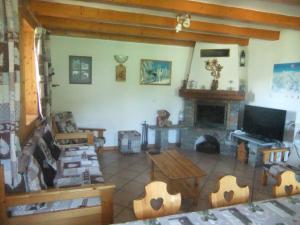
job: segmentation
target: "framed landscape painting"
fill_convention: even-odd
[[[300,93],[300,62],[296,62],[298,63],[292,63],[274,64],[273,72],[272,89],[273,92],[287,94],[296,95],[294,94],[299,95]]]
[[[92,57],[82,56],[69,56],[69,83],[72,84],[91,84],[92,82]]]
[[[170,85],[171,83],[171,75],[172,63],[171,61],[151,60],[147,59],[143,59],[141,60],[140,75],[140,84],[151,85]]]

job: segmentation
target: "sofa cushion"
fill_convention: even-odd
[[[50,130],[45,130],[45,133],[43,134],[43,138],[49,149],[53,158],[56,160],[58,160],[60,153],[61,152],[59,147],[57,145]]]
[[[101,172],[97,154],[94,146],[78,146],[76,147],[66,148],[63,150],[59,160],[59,172],[55,180],[56,187],[62,187],[77,186],[85,184],[91,184],[100,183],[104,182],[104,180]]]
[[[85,207],[97,206],[101,205],[101,199],[98,197],[91,197],[89,198],[82,198],[71,200],[54,201],[54,202],[43,203],[27,205],[23,205],[10,208],[9,210],[12,217],[27,215],[37,214],[41,213],[54,212],[73,209]]]
[[[36,136],[32,136],[26,143],[23,147],[23,148],[20,155],[18,157],[18,172],[21,173],[25,173],[29,164],[30,156],[31,155],[32,155],[36,147],[38,138]]]
[[[56,169],[55,169],[51,166],[46,158],[45,154],[44,154],[39,145],[37,145],[35,150],[33,154],[34,157],[38,163],[42,171],[46,185],[49,187],[53,187],[54,186],[54,182],[53,182],[56,175]]]
[[[59,131],[60,132],[67,133],[71,133],[77,131],[77,127],[74,120],[72,112],[62,112],[60,113],[56,113],[55,116],[55,121],[57,128]]]
[[[95,155],[96,153],[95,146],[87,145],[83,146],[77,146],[65,148],[63,148],[63,150],[61,154],[61,157],[69,157],[76,156],[84,154],[89,155]]]
[[[39,191],[47,188],[47,185],[45,184],[44,177],[38,162],[35,159],[31,154],[29,157],[29,162],[25,175],[26,184],[26,188],[28,192]]]
[[[57,162],[53,157],[50,150],[42,137],[41,136],[38,140],[37,146],[44,155],[45,157],[46,163],[51,166],[54,170],[57,170]]]

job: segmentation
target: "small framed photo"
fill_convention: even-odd
[[[72,84],[91,84],[92,82],[92,57],[84,56],[69,56],[69,83]]]
[[[140,84],[151,85],[170,85],[171,83],[171,75],[172,63],[171,61],[151,60],[147,59],[143,59],[141,60],[140,77]]]

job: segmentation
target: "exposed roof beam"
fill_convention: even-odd
[[[174,18],[165,17],[141,14],[132,13],[86,7],[75,5],[71,5],[55,3],[34,1],[31,5],[32,11],[37,15],[73,19],[95,21],[102,22],[104,21],[112,23],[130,24],[144,26],[149,26],[169,28],[171,29],[176,26],[176,19]],[[190,29],[191,31],[212,33],[224,35],[247,37],[270,40],[278,40],[279,38],[280,32],[276,31],[241,27],[219,24],[196,21],[192,21]]]
[[[83,21],[67,19],[63,19],[59,18],[38,16],[38,19],[43,26],[50,30],[53,29],[57,29],[79,31],[97,32],[102,33],[118,34],[144,37],[155,38],[170,39],[174,40],[197,41],[226,44],[237,44],[243,46],[248,45],[249,39],[238,38],[230,37],[226,37],[204,34],[197,33],[183,32],[175,33],[174,30],[170,30],[153,28],[140,27],[124,25],[119,25],[100,23],[87,22]]]
[[[70,30],[66,31],[67,30],[52,29],[50,34],[61,36],[81,37],[84,38],[94,38],[108,40],[124,41],[133,42],[147,43],[156,44],[169,45],[173,45],[189,47],[194,47],[195,43],[196,42],[190,41],[181,41],[165,39],[161,39],[142,37],[131,36],[125,35],[114,34],[110,34],[91,32],[74,31]]]
[[[180,13],[188,13],[201,16],[205,16],[242,21],[247,22],[281,27],[300,30],[300,17],[290,16],[272,13],[240,8],[207,3],[184,0],[165,0],[161,1],[153,0],[148,0],[144,1],[138,0],[87,0],[93,2],[116,4],[127,6],[154,9],[159,10],[170,11]]]

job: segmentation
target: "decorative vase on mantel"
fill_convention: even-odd
[[[213,79],[211,85],[211,90],[217,90],[218,88],[218,80],[217,79]]]
[[[205,62],[205,69],[209,71],[211,71],[211,75],[213,78],[211,85],[211,90],[217,90],[218,88],[218,80],[220,77],[220,72],[223,68],[223,66],[222,66],[218,63],[217,59],[213,59]]]

